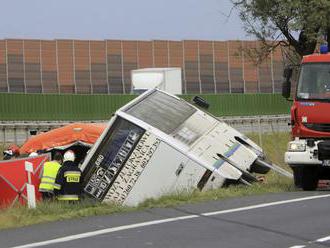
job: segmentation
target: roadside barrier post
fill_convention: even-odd
[[[262,147],[262,132],[261,121],[261,117],[260,116],[256,117],[258,118],[258,127],[259,141],[259,146]]]
[[[33,164],[30,162],[26,161],[25,164],[25,169],[27,173],[27,184],[26,182],[27,197],[28,207],[31,208],[36,208],[36,203],[35,188],[33,184],[31,182],[31,173],[33,173]]]

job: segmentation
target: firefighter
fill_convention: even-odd
[[[7,150],[3,151],[3,158],[4,160],[8,160],[14,157],[18,157],[20,155],[19,151],[19,147],[17,145],[13,144],[14,145],[10,145]]]
[[[54,191],[56,196],[59,201],[67,201],[71,203],[79,201],[81,190],[81,185],[82,181],[81,176],[81,171],[78,166],[75,162],[75,153],[71,150],[69,150],[64,153],[63,160],[64,162],[57,175],[55,183]]]
[[[39,186],[39,192],[41,192],[43,200],[45,200],[52,199],[54,196],[54,192],[55,180],[62,163],[62,157],[61,153],[55,153],[52,161],[49,161],[44,164],[43,169],[41,175],[41,182]]]

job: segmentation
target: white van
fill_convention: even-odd
[[[259,163],[263,158],[263,153],[261,148],[249,139],[223,122],[179,98],[157,89],[153,89],[146,92],[130,102],[117,111],[109,122],[108,126],[92,148],[81,167],[84,175],[84,192],[89,196],[105,202],[115,202],[126,205],[134,206],[149,198],[156,198],[166,194],[188,190],[198,189],[202,190],[221,187],[226,183],[235,182],[242,182],[248,184],[256,180],[251,172],[256,171],[266,173],[270,169]]]

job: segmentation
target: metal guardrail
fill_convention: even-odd
[[[219,119],[225,122],[234,128],[243,133],[259,133],[259,144],[262,144],[261,135],[262,133],[273,132],[285,132],[290,131],[290,126],[287,125],[290,121],[290,115],[265,115],[261,116],[256,116],[234,117],[219,117]],[[18,144],[22,144],[27,139],[31,136],[31,133],[38,133],[50,130],[73,122],[63,121],[27,121],[23,122],[19,121],[2,121],[0,124],[0,143],[4,144],[13,143]],[[81,122],[96,123],[104,123],[108,120],[100,120],[98,121],[83,121]]]
[[[290,115],[271,115],[267,116],[263,116],[243,117],[229,117],[219,118],[228,124],[242,133],[246,134],[249,133],[257,133],[259,137],[258,143],[261,147],[263,143],[262,140],[262,134],[265,133],[283,132],[287,132],[291,131],[291,127],[289,126],[290,120]]]
[[[262,133],[271,132],[281,132],[290,131],[291,127],[287,124],[290,122],[290,115],[268,115],[264,116],[260,116],[238,117],[224,117],[218,118],[221,120],[232,126],[240,131],[244,133],[258,132]]]

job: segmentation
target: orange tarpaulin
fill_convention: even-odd
[[[40,150],[47,150],[55,148],[67,147],[74,144],[78,143],[89,145],[93,145],[99,137],[105,128],[107,124],[85,123],[74,123],[40,134],[30,138],[20,149],[20,154],[24,154],[34,152]]]

